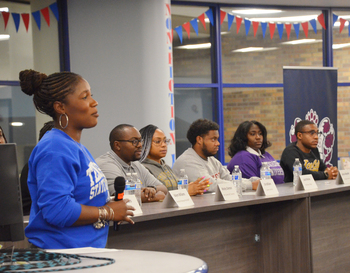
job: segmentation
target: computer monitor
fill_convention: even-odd
[[[0,144],[0,241],[17,241],[24,240],[24,230],[21,194],[17,161],[16,150],[16,144],[11,143],[7,144]]]

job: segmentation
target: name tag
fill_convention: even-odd
[[[318,189],[318,187],[312,175],[311,174],[307,174],[305,175],[301,175],[295,187],[295,190],[313,190]]]
[[[134,215],[135,216],[144,214],[143,213],[143,212],[139,204],[135,195],[124,195],[124,198],[122,199],[127,199],[131,200],[126,204],[132,206],[135,208],[135,211],[133,211]]]
[[[339,170],[338,173],[336,180],[336,184],[350,184],[350,170]]]
[[[163,201],[163,207],[169,208],[174,207],[180,207],[178,208],[185,207],[194,206],[194,204],[191,198],[186,189],[178,189],[180,190],[175,190],[169,191],[164,200]]]
[[[216,192],[214,201],[226,201],[239,200],[239,197],[237,193],[236,189],[233,184],[234,183],[219,183],[221,184],[217,184]]]
[[[277,188],[273,180],[274,179],[261,179],[258,185],[258,187],[256,191],[256,196],[272,196],[279,195],[278,189]]]

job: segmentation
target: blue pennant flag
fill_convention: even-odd
[[[251,24],[251,21],[246,19],[244,19],[245,28],[246,32],[246,37],[248,35]]]
[[[235,16],[228,13],[227,12],[228,20],[228,30],[230,30],[232,24],[235,17]]]
[[[205,13],[209,19],[212,26],[213,24],[213,13],[211,9],[210,9],[205,12]]]
[[[59,21],[59,15],[58,11],[57,2],[54,3],[49,6],[51,10],[55,16],[57,21]]]
[[[281,22],[280,24],[278,23],[277,22],[277,27],[280,39],[282,39],[283,32],[284,26]]]
[[[333,13],[333,27],[335,23],[338,19],[338,16],[337,15]]]
[[[348,35],[350,38],[350,22],[349,20],[348,29]]]
[[[39,30],[41,29],[41,19],[40,10],[34,12],[32,12],[32,16],[33,16],[35,21],[37,25]]]
[[[19,28],[20,22],[20,14],[16,13],[11,13],[15,24],[16,30],[17,33]]]
[[[261,22],[261,26],[262,30],[263,38],[265,38],[265,35],[267,27],[267,23],[265,22]]]
[[[198,37],[198,22],[196,17],[194,20],[193,18],[190,22]]]
[[[178,35],[180,39],[181,45],[182,43],[182,26],[177,26],[179,27],[174,28]]]
[[[296,34],[297,40],[299,36],[299,30],[300,26],[299,23],[297,23],[293,24],[293,26]]]
[[[316,21],[317,20],[313,19],[309,21],[315,33],[316,35],[317,33],[317,26]]]

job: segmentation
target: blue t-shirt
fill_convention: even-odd
[[[29,242],[41,248],[48,249],[76,248],[81,247],[95,247],[104,248],[107,242],[108,230],[107,224],[104,228],[98,229],[94,228],[93,224],[78,226],[72,226],[78,219],[81,213],[81,205],[94,206],[98,207],[106,204],[109,200],[109,193],[106,179],[102,172],[87,149],[81,144],[75,141],[65,133],[57,129],[53,129],[46,133],[33,150],[29,160],[28,186],[32,199],[29,223],[25,230],[26,237],[28,238]]]

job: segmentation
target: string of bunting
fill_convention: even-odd
[[[238,34],[243,20],[244,22],[246,36],[248,35],[251,25],[253,26],[254,37],[255,37],[260,24],[262,31],[263,38],[265,38],[266,31],[268,25],[270,33],[270,38],[272,39],[274,35],[276,27],[279,35],[279,38],[282,39],[284,28],[286,31],[288,40],[289,40],[292,27],[293,26],[297,39],[299,38],[300,24],[307,39],[308,36],[309,22],[312,27],[315,33],[317,33],[316,19],[312,19],[312,20],[301,23],[286,23],[272,23],[251,21],[248,19],[233,15],[221,10],[220,11],[220,24],[223,24],[225,17],[227,16],[228,31],[230,29],[235,19],[236,25],[236,31]],[[209,20],[212,26],[214,24],[213,13],[211,9],[208,10],[196,18],[189,21],[191,22],[186,22],[182,25],[174,28],[180,40],[181,44],[183,40],[183,29],[185,30],[189,40],[190,38],[190,29],[191,25],[198,37],[198,21],[202,22],[201,23],[206,31],[205,15]],[[340,34],[344,27],[347,20],[340,18],[335,14],[333,14],[333,27],[335,23],[339,18],[340,24]],[[317,20],[324,29],[326,29],[323,12],[317,16]],[[349,38],[350,36],[350,22],[349,24]]]
[[[31,13],[37,25],[39,30],[41,29],[41,15],[43,16],[48,26],[50,26],[50,15],[49,10],[50,8],[55,17],[58,22],[59,20],[59,16],[57,4],[56,2],[44,8],[33,12]],[[20,25],[20,20],[22,17],[22,20],[25,26],[27,33],[28,31],[30,19],[30,14],[28,13],[24,13],[18,14],[20,13],[1,12],[4,21],[5,29],[6,30],[10,16],[11,13],[16,29],[17,33]]]

